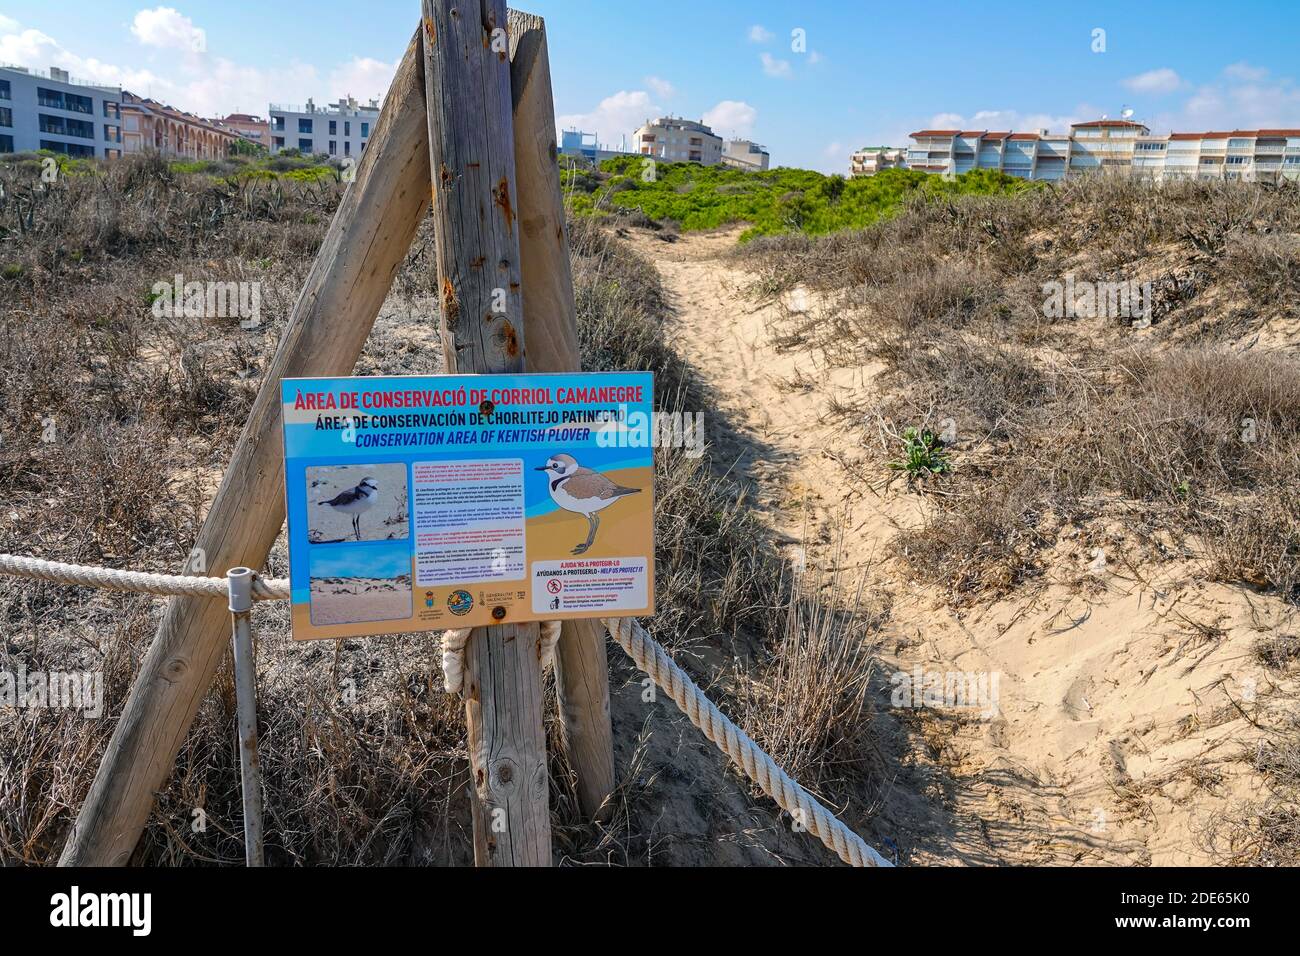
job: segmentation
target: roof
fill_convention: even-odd
[[[224,122],[235,122],[262,123],[267,121],[259,117],[254,115],[239,113],[233,113],[228,115],[224,118]]]
[[[1200,133],[1170,133],[1168,138],[1172,141],[1177,140],[1199,140],[1204,138],[1206,134]]]
[[[142,97],[123,89],[120,106],[121,110],[129,112],[133,110],[148,113],[161,115],[183,123],[202,127],[225,136],[236,138],[239,134],[217,121],[207,120],[192,113],[175,108],[147,97]]]
[[[1015,140],[1038,140],[1041,136],[1036,133],[1013,133],[1008,136],[1008,139]]]
[[[1070,128],[1091,127],[1114,128],[1144,128],[1145,124],[1129,120],[1118,120],[1103,119],[1094,121],[1075,123]]]
[[[932,137],[950,137],[960,135],[960,130],[923,130],[909,134],[911,138]]]
[[[1005,139],[1011,137],[1012,133],[1009,131],[1002,131],[1000,132],[988,132],[984,134],[984,138],[989,139]]]

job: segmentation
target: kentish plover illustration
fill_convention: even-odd
[[[584,553],[592,546],[599,526],[598,512],[625,496],[636,493],[642,489],[622,487],[596,471],[582,466],[569,454],[559,454],[550,458],[544,466],[539,466],[535,470],[548,472],[551,498],[564,510],[584,515],[589,522],[589,533],[585,542],[579,544],[571,552],[576,555]]]
[[[379,490],[373,478],[366,477],[352,489],[342,492],[330,500],[317,502],[317,504],[331,507],[335,511],[350,515],[356,539],[361,541],[361,535],[359,523],[361,514],[373,507],[377,503]]]

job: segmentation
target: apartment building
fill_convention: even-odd
[[[16,66],[0,66],[0,153],[49,150],[75,157],[117,158],[123,153],[120,108],[122,93],[121,88],[95,84],[70,77],[66,71],[55,67],[42,71]]]
[[[628,155],[635,155],[624,148],[622,142],[619,149],[614,149],[598,142],[597,135],[574,129],[562,131],[559,152],[562,155],[586,160],[591,163],[597,163],[607,159]]]
[[[374,99],[363,105],[350,96],[322,108],[309,99],[305,106],[270,104],[270,151],[275,154],[284,149],[295,148],[306,154],[324,154],[337,159],[354,158],[359,159],[379,118],[380,104]]]
[[[726,141],[721,158],[722,164],[735,168],[751,172],[768,170],[770,163],[770,155],[764,147],[749,140],[739,139]]]
[[[269,150],[271,145],[270,126],[269,121],[255,115],[239,113],[232,113],[220,119],[214,119],[212,122],[232,130],[242,138],[250,142]]]
[[[884,169],[895,168],[905,168],[907,164],[905,149],[885,146],[864,147],[850,155],[850,176],[855,177],[871,176]]]
[[[136,153],[155,150],[167,156],[194,159],[217,159],[227,155],[231,146],[239,137],[233,130],[193,114],[124,90],[121,99],[123,152]]]
[[[905,156],[908,167],[934,173],[960,174],[976,168],[999,170],[1010,175],[1032,180],[1057,180],[1102,172],[1164,181],[1177,179],[1234,180],[1268,182],[1300,179],[1300,129],[1261,129],[1154,135],[1146,125],[1130,120],[1103,119],[1073,125],[1069,134],[1052,134],[1046,130],[1030,133],[948,130],[920,130],[910,135],[914,142]]]
[[[723,150],[723,139],[701,122],[672,117],[662,117],[653,121],[648,121],[635,132],[633,140],[634,149],[643,155],[670,162],[693,162],[708,166],[716,165],[722,162]]]

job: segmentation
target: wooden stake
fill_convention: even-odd
[[[205,568],[187,567],[190,572],[222,573],[234,566],[262,567],[285,519],[280,382],[283,377],[339,376],[351,373],[394,276],[404,260],[429,202],[429,166],[420,35],[418,31],[403,59],[361,162],[334,218],[292,314],[196,544],[205,559]],[[197,597],[171,598],[156,636],[148,650],[94,782],[61,857],[60,865],[95,866],[126,864],[147,821],[156,791],[164,785],[179,749],[227,647],[228,611],[221,601]]]
[[[508,35],[505,0],[481,0],[459,6],[459,0],[423,0],[425,43],[425,79],[438,287],[441,291],[441,328],[447,372],[507,373],[524,371],[525,359]],[[551,865],[548,779],[540,684],[540,632],[536,623],[475,629],[467,647],[466,687],[476,863],[481,866]]]
[[[544,20],[536,15],[509,10],[515,149],[524,323],[531,372],[571,372],[580,370],[575,299],[557,157],[552,87]],[[598,816],[615,783],[605,631],[597,621],[565,621],[555,657],[556,683],[563,741],[578,779],[578,792],[582,810],[590,817]]]

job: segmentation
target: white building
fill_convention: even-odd
[[[71,78],[66,71],[53,67],[47,72],[13,66],[0,66],[0,153],[33,151],[45,149],[75,157],[119,158],[122,151],[121,112],[122,90],[117,87],[98,85]]]
[[[770,164],[770,155],[763,146],[748,140],[739,139],[726,142],[721,161],[724,165],[748,171],[763,171],[768,169]]]
[[[707,166],[718,165],[723,159],[723,139],[701,122],[671,117],[662,117],[652,122],[648,121],[634,133],[633,143],[634,149],[643,155],[667,162],[693,162]]]
[[[906,168],[906,150],[902,148],[879,146],[877,147],[865,147],[851,154],[850,172],[853,177],[871,176],[885,168]]]
[[[359,159],[379,118],[381,108],[375,99],[363,106],[350,96],[326,107],[317,107],[310,98],[304,107],[271,103],[269,111],[270,118],[271,154],[277,153],[284,149],[295,148],[306,154],[323,154],[340,159],[351,157]]]
[[[907,153],[907,167],[933,173],[961,174],[974,169],[991,169],[1024,179],[1057,180],[1101,173],[1162,181],[1181,179],[1254,181],[1273,183],[1300,178],[1300,129],[1287,128],[1153,134],[1147,126],[1130,119],[1105,119],[1073,124],[1070,133],[942,130],[922,130],[911,134],[914,144]]]

